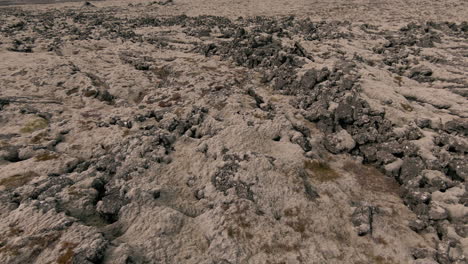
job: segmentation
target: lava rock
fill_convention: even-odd
[[[431,77],[433,73],[432,69],[426,66],[419,66],[414,68],[410,71],[410,72],[408,77],[414,80],[421,82],[429,82],[433,81],[433,78]]]
[[[422,207],[420,207],[421,211],[426,211],[426,209],[423,209],[424,206],[425,208],[431,199],[431,197],[430,193],[419,190],[415,190],[411,188],[407,188],[403,185],[402,188],[401,194],[404,200],[405,204],[407,204],[411,209],[415,209],[418,205],[425,205]]]
[[[297,133],[292,136],[291,141],[292,142],[300,146],[304,151],[304,152],[308,152],[312,150],[312,147],[308,139],[300,133]]]
[[[335,119],[337,123],[342,125],[347,124],[352,124],[354,121],[354,109],[352,105],[347,103],[342,103],[338,105],[338,106],[335,110]]]
[[[377,149],[374,145],[368,144],[367,144],[359,147],[360,152],[363,154],[367,162],[373,162],[377,160]]]
[[[462,135],[467,136],[468,134],[468,119],[466,118],[460,118],[458,119],[452,120],[445,123],[444,126],[444,130],[448,132],[449,133],[458,133]]]
[[[418,233],[425,229],[426,228],[428,224],[427,222],[420,219],[416,219],[418,220],[413,220],[409,222],[409,228]]]
[[[306,71],[305,73],[301,79],[300,84],[302,89],[306,90],[313,89],[315,85],[317,82],[317,71],[313,69]]]
[[[430,207],[429,214],[429,218],[432,220],[443,220],[448,218],[448,213],[446,209],[434,202],[431,202]]]
[[[28,53],[32,53],[33,51],[33,46],[25,43],[23,41],[19,40],[14,40],[13,42],[7,49],[14,52]]]
[[[11,162],[15,162],[20,160],[19,158],[18,149],[20,149],[16,146],[6,145],[8,146],[0,147],[0,160],[3,160]]]
[[[351,150],[356,146],[356,143],[353,138],[347,131],[343,129],[343,130],[340,131],[331,135],[326,136],[324,140],[324,145],[326,149],[335,154],[352,151]]]
[[[109,191],[107,195],[102,198],[102,200],[98,202],[96,207],[97,211],[106,216],[107,220],[111,221],[109,222],[114,222],[118,220],[118,214],[120,210],[120,208],[126,204],[128,202],[126,198],[121,195],[119,190],[118,189],[114,189],[110,191]]]
[[[359,236],[363,236],[368,234],[372,234],[373,223],[373,215],[375,214],[376,208],[372,206],[368,206],[364,205],[365,206],[360,206],[355,209],[352,215],[352,221],[353,225],[357,228],[357,231]]]
[[[468,180],[468,164],[466,160],[460,159],[453,159],[448,165],[449,170],[448,174],[453,180],[457,180],[467,182]]]
[[[435,258],[435,254],[436,254],[435,250],[431,248],[412,248],[411,251],[412,256],[416,259],[427,259],[425,258],[433,259]]]
[[[388,152],[384,151],[377,151],[376,155],[377,159],[381,164],[386,165],[395,161],[396,161],[397,158],[395,156]]]
[[[424,187],[429,188],[435,191],[444,191],[451,187],[453,187],[453,182],[441,172],[440,171],[432,170],[423,170],[422,173],[423,178],[422,182],[424,186]]]
[[[409,140],[417,140],[423,137],[423,135],[419,128],[413,126],[409,128],[406,133],[406,138]]]
[[[403,163],[401,168],[401,172],[399,176],[399,180],[402,184],[414,178],[420,174],[425,168],[425,165],[422,159],[418,157],[407,157],[403,159]]]
[[[390,163],[385,165],[384,168],[386,175],[391,176],[396,178],[400,173],[400,170],[403,163],[403,160],[398,158],[394,161]]]
[[[430,128],[432,125],[432,121],[429,119],[423,118],[419,118],[415,120],[417,121],[415,122],[418,127],[422,129],[425,128]]]
[[[416,264],[439,264],[438,262],[433,259],[429,258],[426,258],[422,259],[418,259],[411,263]]]

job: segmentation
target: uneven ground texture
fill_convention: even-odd
[[[468,23],[462,20],[468,12],[466,1],[240,1],[176,0],[172,1],[113,1],[0,8],[0,263],[119,264],[142,263],[375,263],[379,264],[410,263],[467,263],[468,245],[468,137]]]

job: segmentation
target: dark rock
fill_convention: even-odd
[[[107,247],[109,242],[106,240],[102,234],[98,234],[92,242],[88,244],[79,247],[79,249],[74,251],[74,254],[71,263],[75,264],[76,263],[90,264],[95,263],[101,263],[104,257],[105,251]]]
[[[397,158],[393,155],[390,153],[386,151],[377,151],[376,155],[377,159],[382,165],[386,165],[395,161],[396,161]]]
[[[241,198],[253,200],[253,194],[248,185],[241,181],[234,180],[234,176],[241,166],[237,163],[231,161],[226,163],[220,168],[217,171],[212,177],[211,181],[217,190],[226,194],[226,191],[234,187],[237,195]]]
[[[448,132],[449,133],[457,133],[466,136],[468,136],[468,118],[460,118],[458,119],[449,121],[444,124],[444,130]]]
[[[10,103],[11,102],[7,99],[0,98],[0,111],[4,109],[2,108]]]
[[[424,128],[430,128],[432,125],[432,121],[429,119],[422,118],[418,118],[417,120],[416,118],[416,125],[421,128],[423,129]]]
[[[358,145],[363,145],[363,144],[376,142],[379,134],[377,130],[373,127],[364,127],[366,128],[362,128],[354,129],[352,131],[353,139],[355,140]]]
[[[464,224],[455,224],[454,228],[457,234],[462,237],[464,238],[468,237],[468,226]]]
[[[261,105],[265,103],[264,99],[262,97],[255,93],[256,92],[252,89],[249,89],[248,91],[248,95],[250,95],[255,100],[256,104],[256,106],[260,108]]]
[[[352,150],[356,145],[356,143],[352,137],[345,129],[342,130],[333,134],[330,134],[325,137],[323,142],[326,149],[335,154],[337,154],[343,152],[348,152]]]
[[[84,1],[83,7],[97,7],[94,5],[90,2],[86,1],[85,3]]]
[[[411,126],[406,132],[406,136],[408,140],[417,140],[423,137],[423,135],[419,128],[417,127]]]
[[[315,187],[311,185],[309,181],[304,180],[304,183],[305,193],[310,200],[314,200],[320,197]]]
[[[308,139],[301,134],[302,135],[296,135],[291,138],[291,142],[292,142],[299,145],[304,151],[305,152],[311,151],[312,149],[312,147]]]
[[[431,248],[412,248],[411,251],[412,256],[416,259],[423,259],[428,258],[432,259],[435,258],[435,250]]]
[[[418,155],[419,147],[416,145],[408,141],[404,141],[401,143],[401,147],[403,151],[403,154],[408,157],[415,157]]]
[[[409,206],[411,210],[416,210],[417,205],[424,205],[424,208],[422,207],[419,208],[421,213],[425,212],[427,212],[427,204],[430,202],[431,198],[430,193],[422,191],[417,189],[409,188],[402,186],[401,189],[401,196],[403,197],[405,204]],[[422,214],[418,214],[423,217],[426,213]]]
[[[308,58],[309,60],[314,61],[314,59],[312,57],[305,49],[300,43],[296,42],[295,41],[294,48],[294,49],[292,53],[302,57]]]
[[[433,73],[431,69],[429,67],[423,66],[419,66],[412,69],[409,74],[409,78],[413,79],[420,82],[429,82],[433,81],[433,78],[431,77]]]
[[[365,160],[368,162],[373,162],[377,160],[377,149],[375,146],[368,144],[367,145],[363,145],[359,147],[359,149],[364,156]]]
[[[439,264],[450,264],[451,262],[449,258],[450,243],[447,241],[442,241],[438,242],[436,250],[437,250],[436,254],[436,258]]]
[[[37,183],[35,188],[34,189],[29,195],[30,198],[34,199],[43,200],[49,197],[53,197],[54,196],[58,193],[62,191],[62,189],[74,183],[72,180],[66,177],[50,177]]]
[[[429,188],[430,190],[437,191],[442,191],[442,192],[453,186],[453,182],[442,173],[442,172],[434,170],[424,170],[422,173],[423,177],[421,182],[424,188]]]
[[[336,122],[337,122],[341,125],[352,124],[354,121],[354,110],[353,106],[347,103],[342,103],[338,105],[338,106],[335,110],[335,114],[334,112]]]
[[[453,159],[448,165],[448,170],[449,168],[448,174],[453,180],[464,181],[468,181],[468,163],[463,159]]]
[[[351,90],[354,85],[355,81],[354,79],[350,78],[342,78],[339,84],[340,90],[341,91]]]
[[[19,149],[17,146],[8,145],[0,147],[0,160],[3,160],[11,162],[15,162],[20,161],[19,154]]]
[[[429,206],[426,204],[421,203],[411,206],[410,207],[410,208],[418,217],[426,219],[429,212]]]
[[[22,41],[18,40],[14,40],[10,47],[7,49],[14,52],[28,53],[32,53],[33,52],[32,47],[33,49],[32,45],[27,44]]]
[[[311,69],[304,73],[303,77],[301,79],[300,84],[302,89],[306,90],[313,89],[315,85],[317,82],[317,71],[313,69]]]
[[[99,201],[96,208],[98,212],[99,212],[105,216],[108,221],[112,223],[118,220],[118,214],[122,206],[124,206],[127,202],[127,200],[120,193],[119,189],[112,189],[103,197],[101,201]]]
[[[409,228],[418,233],[425,229],[427,226],[427,222],[423,221],[424,220],[416,219],[418,220],[413,220],[409,222]]]
[[[405,155],[404,154],[404,147],[399,143],[395,140],[391,140],[386,142],[385,142],[378,145],[379,149],[383,151],[385,151],[394,155],[401,156]]]
[[[307,112],[303,113],[304,118],[312,122],[315,122],[321,120],[329,119],[331,115],[332,114],[328,111],[327,106],[320,102],[315,102],[308,110]]]
[[[205,195],[203,190],[196,190],[194,194],[194,195],[197,200],[201,200],[201,199],[205,198]]]
[[[443,220],[448,218],[448,214],[447,210],[436,203],[435,202],[431,202],[429,212],[428,211],[430,220]]]
[[[328,68],[326,67],[322,68],[318,73],[317,71],[317,76],[316,80],[318,84],[319,83],[326,81],[329,76],[330,76],[330,72]]]
[[[101,90],[97,96],[97,100],[98,99],[101,101],[111,103],[114,99],[115,97],[106,90]]]
[[[372,206],[358,206],[354,211],[351,217],[353,225],[357,228],[357,231],[359,236],[363,236],[368,234],[372,234],[373,230],[372,231],[373,225],[373,216],[376,212],[376,208]]]
[[[439,146],[445,146],[445,149],[450,152],[458,152],[461,154],[467,153],[468,151],[468,144],[467,144],[457,136],[453,136],[449,134],[443,132],[438,136],[434,138],[434,143]]]

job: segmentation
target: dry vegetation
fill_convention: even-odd
[[[317,161],[305,160],[304,165],[305,169],[313,174],[311,178],[320,182],[325,182],[337,180],[340,176],[336,171],[329,166],[329,164],[323,161]]]
[[[35,157],[35,160],[38,161],[45,161],[57,159],[59,158],[59,155],[52,153],[46,153],[39,155]]]
[[[386,176],[374,167],[370,165],[363,165],[359,164],[349,161],[348,161],[343,165],[343,169],[350,172],[354,174],[359,184],[366,190],[377,192],[381,192],[399,195],[399,186],[395,179]]]
[[[59,264],[72,264],[74,255],[75,255],[74,248],[76,248],[78,244],[76,243],[65,242],[63,243],[62,244],[62,251],[65,251],[62,255],[61,254],[57,260],[57,263]]]
[[[6,178],[0,179],[0,186],[4,186],[8,189],[14,189],[16,188],[24,185],[30,181],[35,177],[39,176],[38,174],[32,171],[29,171],[22,174],[16,174],[12,176]]]

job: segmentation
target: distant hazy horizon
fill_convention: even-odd
[[[85,0],[0,0],[0,6],[13,5],[33,4],[49,4],[53,3],[72,2],[85,2]],[[102,0],[93,0],[96,1],[104,1]]]

